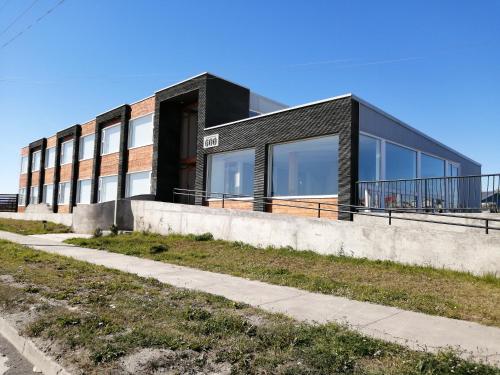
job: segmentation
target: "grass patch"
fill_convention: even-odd
[[[498,371],[491,367],[462,360],[451,352],[433,354],[411,351],[400,346],[365,337],[334,324],[312,325],[298,323],[281,315],[271,314],[215,296],[171,287],[152,280],[34,250],[4,241],[0,241],[0,307],[36,312],[25,329],[26,334],[51,343],[52,355],[59,357],[75,372],[88,374],[123,373],[147,374],[160,367],[170,373],[216,373],[220,372],[274,374],[494,374]],[[132,371],[122,359],[135,355],[146,349],[158,354],[141,366]],[[30,285],[29,291],[21,285]]]
[[[492,276],[478,277],[465,273],[414,266],[408,266],[386,261],[373,261],[340,256],[325,256],[309,251],[297,251],[287,248],[275,248],[259,249],[239,242],[215,241],[199,241],[193,236],[183,236],[177,235],[163,236],[155,234],[134,232],[111,237],[104,237],[96,239],[71,239],[65,242],[84,247],[103,249],[124,254],[138,256],[165,262],[264,281],[275,284],[295,287],[315,292],[340,296],[361,301],[366,301],[434,315],[473,321],[488,325],[500,327],[500,279]],[[150,253],[151,246],[157,246],[161,244],[168,246],[168,252]]]
[[[6,231],[20,234],[25,235],[40,234],[59,233],[71,233],[71,228],[64,225],[51,222],[20,220],[8,219],[0,218],[0,231]]]

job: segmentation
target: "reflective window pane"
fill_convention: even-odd
[[[25,206],[26,202],[26,188],[20,188],[19,191],[19,198],[18,205],[21,206]]]
[[[30,189],[30,204],[38,204],[38,193],[39,191],[38,186],[32,186]]]
[[[117,184],[118,180],[117,176],[109,176],[100,178],[99,195],[99,203],[103,202],[115,200],[117,197]]]
[[[80,204],[90,204],[91,198],[91,181],[92,180],[88,179],[86,180],[82,180],[78,181],[77,190],[77,203]]]
[[[127,175],[126,188],[126,197],[130,197],[139,195],[150,194],[151,186],[151,171],[146,171],[144,172],[131,173]]]
[[[45,168],[51,168],[55,166],[55,151],[56,151],[55,147],[51,147],[46,150],[45,163]]]
[[[338,136],[323,137],[288,143],[273,145],[271,150],[272,154],[272,179],[271,194],[274,196],[295,196],[318,195],[333,195],[338,194]]]
[[[438,177],[443,177],[445,174],[445,161],[441,159],[422,153],[421,156],[421,178]]]
[[[118,152],[119,150],[120,141],[121,125],[115,125],[110,127],[104,128],[102,131],[102,136],[101,155],[109,154],[111,153]]]
[[[27,173],[28,167],[28,158],[27,156],[23,156],[21,159],[21,174]]]
[[[48,185],[44,185],[43,190],[43,203],[44,203],[51,206],[52,205],[53,195],[53,189],[54,185],[52,184]]]
[[[32,172],[39,171],[40,169],[41,155],[41,151],[37,151],[32,154]]]
[[[253,180],[254,172],[255,150],[246,150],[209,155],[208,160],[208,184],[207,189],[209,193],[221,193],[248,196],[253,196]]]
[[[129,122],[129,148],[138,147],[152,144],[153,140],[153,114],[148,114],[148,115],[137,118]]]
[[[417,177],[417,153],[409,149],[387,142],[386,145],[386,179],[390,180],[403,179],[413,179]]]
[[[359,142],[359,181],[371,181],[380,179],[380,163],[381,157],[380,144],[380,140],[375,138],[363,135],[360,135]]]
[[[58,204],[62,205],[67,204],[69,203],[70,193],[70,184],[69,182],[59,183],[58,200]]]
[[[64,142],[61,146],[61,150],[60,163],[61,165],[68,164],[72,162],[73,152],[73,141],[71,140],[72,141]]]
[[[94,149],[95,135],[91,134],[80,138],[79,160],[84,160],[93,158],[94,154]]]

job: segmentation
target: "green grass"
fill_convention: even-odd
[[[271,314],[212,295],[179,289],[151,280],[58,256],[32,250],[16,244],[0,240],[0,305],[3,312],[20,314],[30,312],[31,318],[24,328],[24,333],[50,344],[52,355],[59,358],[72,372],[89,374],[124,373],[122,358],[146,348],[167,350],[136,374],[153,373],[157,367],[172,371],[168,373],[200,373],[217,372],[224,366],[233,373],[266,374],[496,374],[498,369],[461,360],[451,352],[443,352],[436,355],[408,350],[400,346],[365,337],[334,324],[320,325],[302,324],[280,315]]]
[[[5,231],[12,232],[25,235],[40,234],[57,233],[71,233],[71,228],[64,225],[50,222],[36,221],[20,220],[8,219],[0,218],[0,231]]]
[[[465,273],[421,267],[403,265],[385,261],[374,261],[338,256],[325,256],[309,251],[300,252],[285,248],[274,248],[260,249],[240,243],[213,240],[199,241],[199,237],[174,235],[166,236],[138,232],[122,235],[88,239],[71,239],[66,242],[80,246],[107,250],[140,257],[258,280],[280,285],[286,285],[320,293],[337,295],[361,301],[366,301],[434,315],[473,321],[487,325],[500,326],[500,279],[493,276],[485,277],[476,277]],[[167,251],[155,252],[150,249],[165,244]]]

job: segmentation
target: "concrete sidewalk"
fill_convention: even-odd
[[[187,288],[223,296],[234,301],[245,303],[268,311],[282,313],[301,321],[324,323],[333,322],[348,324],[351,328],[369,336],[405,345],[413,349],[424,349],[435,351],[440,348],[451,347],[463,351],[462,356],[500,366],[500,329],[481,325],[476,323],[423,314],[380,305],[350,300],[345,298],[313,293],[289,287],[278,286],[256,281],[138,258],[99,250],[75,247],[38,236],[24,236],[0,231],[0,238],[28,246],[40,250],[135,274],[142,277],[151,277],[173,286]]]

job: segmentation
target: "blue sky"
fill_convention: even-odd
[[[0,171],[0,193],[18,191],[19,149],[30,142],[77,123],[82,123],[113,107],[151,95],[158,89],[204,71],[208,71],[251,88],[255,92],[294,105],[352,92],[483,164],[483,172],[500,172],[499,146],[500,130],[500,2],[492,0],[479,3],[460,1],[326,1],[244,1],[66,0],[44,18],[36,20],[62,0],[0,0],[0,152],[2,164]]]

